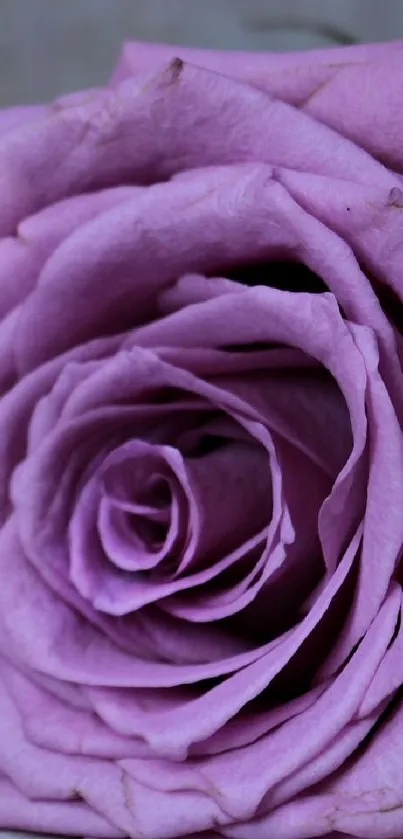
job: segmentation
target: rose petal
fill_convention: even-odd
[[[140,187],[119,187],[109,190],[100,190],[94,195],[81,195],[61,201],[44,209],[32,217],[25,219],[19,223],[16,237],[7,237],[0,240],[0,316],[4,317],[6,313],[25,299],[35,286],[45,263],[57,246],[69,235],[83,224],[99,215],[108,208],[115,206],[142,192]]]
[[[122,340],[116,336],[110,339],[95,341],[85,346],[76,347],[67,354],[40,368],[22,380],[2,398],[0,417],[0,474],[1,520],[5,518],[9,509],[9,482],[15,466],[25,456],[28,442],[30,425],[33,412],[38,410],[41,399],[52,387],[65,367],[74,361],[87,362],[101,358],[117,349]],[[46,432],[54,426],[55,416],[54,410],[49,410],[46,419]],[[11,327],[15,327],[14,311],[10,316],[13,320]],[[3,322],[0,332],[1,337],[6,320]]]
[[[179,45],[126,41],[123,46],[110,84],[117,84],[133,75],[162,68],[169,61],[178,56],[199,66],[237,78],[268,90],[281,99],[300,105],[301,96],[305,99],[309,94],[311,85],[320,82],[325,72],[342,68],[346,65],[360,66],[369,62],[390,56],[391,51],[401,52],[401,42],[396,41],[376,44],[359,44],[349,47],[339,47],[287,53],[273,52],[252,52],[225,50],[201,49]]]
[[[9,234],[22,218],[66,196],[121,183],[145,183],[163,179],[177,171],[202,165],[257,160],[304,171],[340,175],[365,183],[371,178],[391,186],[398,185],[395,177],[355,145],[303,113],[255,88],[202,68],[173,61],[160,73],[132,78],[113,89],[86,92],[52,105],[42,119],[22,124],[17,130],[5,133],[0,140],[0,167],[6,196],[0,224],[3,235]],[[197,116],[203,112],[203,122]],[[298,134],[299,144],[293,141]]]
[[[13,106],[1,109],[0,114],[0,131],[1,133],[12,130],[27,121],[30,121],[41,118],[45,112],[46,106],[40,105],[28,105],[26,106]]]
[[[373,326],[381,338],[385,353],[395,338],[366,279],[361,273],[349,248],[332,232],[302,210],[290,197],[284,188],[271,179],[271,170],[257,166],[228,168],[195,176],[191,183],[179,181],[151,188],[144,197],[104,213],[68,238],[47,264],[36,290],[23,309],[19,326],[17,357],[21,370],[29,369],[64,347],[66,342],[75,343],[112,330],[119,331],[156,315],[157,296],[169,287],[177,277],[192,268],[208,271],[220,265],[270,258],[280,252],[303,261],[326,281],[351,319]],[[392,381],[397,395],[401,382],[401,371],[393,354],[388,352],[384,370]],[[91,306],[83,306],[78,312],[75,303],[78,294],[84,299],[91,299]],[[180,240],[177,235],[177,216],[182,218]],[[153,236],[153,259],[149,254],[149,238]],[[137,283],[132,282],[133,270],[138,278]],[[70,278],[67,285],[63,279],[67,274]]]
[[[150,659],[145,658],[150,646],[148,634],[156,623],[153,619],[145,622],[141,619],[131,621],[129,638],[125,648],[124,641],[126,625],[112,627],[89,612],[92,623],[80,615],[78,611],[67,604],[64,594],[62,599],[40,578],[26,559],[20,545],[12,520],[1,532],[0,574],[2,583],[0,590],[0,650],[6,658],[13,656],[40,673],[63,681],[86,685],[157,687],[165,687],[189,684],[233,672],[264,654],[266,647],[251,648],[236,639],[231,641],[209,632],[203,647],[203,638],[199,638],[199,648],[196,658],[200,659],[200,646],[204,653],[203,663],[195,662],[187,653],[185,640],[183,646],[185,662],[173,666],[169,648],[169,635],[165,642],[168,662],[155,658],[154,645],[151,644]],[[179,639],[181,634],[178,629],[171,640],[172,649],[180,653]],[[214,647],[224,656],[215,661]],[[53,640],[57,637],[63,638],[63,643],[56,646]],[[190,632],[190,638],[194,643],[198,633]],[[34,638],[30,628],[34,623],[37,629]],[[12,568],[7,561],[11,552],[13,556]],[[12,602],[14,606],[13,611],[4,605]],[[158,632],[164,635],[164,621]],[[39,602],[41,623],[37,619]],[[157,646],[164,652],[163,642]]]
[[[322,670],[323,675],[340,666],[344,658],[366,630],[380,607],[400,557],[403,540],[403,522],[399,512],[400,504],[398,499],[403,498],[403,447],[401,430],[392,404],[378,370],[379,359],[376,347],[361,330],[351,327],[355,340],[365,360],[368,372],[367,397],[367,411],[370,430],[370,469],[368,481],[362,555],[359,568],[359,575],[352,612],[344,632]],[[380,508],[382,512],[381,520],[379,514]],[[378,561],[382,554],[382,562]]]
[[[79,835],[84,832],[89,836],[96,836],[100,839],[118,839],[125,836],[125,832],[117,828],[81,801],[62,802],[58,801],[34,801],[21,794],[15,786],[6,779],[0,778],[0,820],[4,830],[52,834],[59,835],[65,831],[70,835]]]
[[[190,762],[173,764],[162,761],[153,761],[151,768],[145,761],[123,760],[122,765],[133,778],[145,784],[150,783],[151,773],[153,787],[159,789],[162,801],[169,795],[174,813],[177,793],[184,788],[195,793],[195,804],[200,791],[213,798],[232,819],[251,819],[266,792],[296,768],[318,754],[344,727],[351,718],[375,670],[383,656],[393,633],[397,615],[401,604],[401,591],[394,587],[370,630],[353,657],[344,670],[328,689],[318,699],[316,703],[283,727],[242,750],[238,750],[206,759],[201,772]]]
[[[386,839],[400,836],[403,825],[401,798],[401,768],[400,753],[396,746],[401,741],[402,711],[400,703],[360,754],[351,760],[346,768],[320,789],[319,794],[302,797],[282,807],[264,820],[265,831],[281,831],[285,839],[305,839],[309,830],[317,830],[316,835],[326,835],[330,825],[343,833],[348,832],[354,836],[372,839]],[[246,825],[241,829],[236,828],[233,833],[234,839],[246,839]]]
[[[311,465],[308,459],[279,440],[274,438],[274,458],[272,454],[272,469],[275,477],[278,469],[281,477],[283,516],[279,530],[272,538],[270,533],[258,559],[254,562],[250,571],[227,593],[222,584],[218,593],[196,587],[193,591],[172,596],[160,605],[172,614],[193,621],[214,621],[243,610],[250,604],[250,614],[252,621],[254,613],[253,604],[257,597],[260,601],[254,620],[259,621],[259,614],[268,635],[274,635],[276,622],[280,617],[279,612],[288,612],[290,624],[294,613],[292,609],[292,589],[301,603],[311,590],[322,569],[317,531],[317,516],[328,486],[321,472]],[[306,490],[309,485],[309,503],[302,505],[301,501]],[[295,588],[299,577],[299,589]],[[286,596],[288,587],[290,596]]]
[[[284,101],[294,104],[317,120],[331,127],[344,136],[349,138],[391,167],[402,172],[403,162],[399,144],[396,139],[401,131],[399,119],[401,94],[399,85],[390,80],[400,79],[403,54],[401,41],[394,41],[384,44],[361,44],[346,48],[336,48],[284,54],[265,52],[252,53],[195,49],[186,47],[127,42],[124,46],[111,83],[116,84],[135,74],[156,69],[178,56],[184,60],[246,82],[266,91]],[[361,107],[355,107],[358,100]]]
[[[125,757],[146,757],[151,755],[139,739],[121,737],[110,730],[91,710],[82,710],[63,702],[50,693],[38,687],[29,679],[2,661],[2,679],[18,710],[25,737],[33,744],[49,751],[69,755],[83,755],[113,760]]]

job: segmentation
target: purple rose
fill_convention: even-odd
[[[402,596],[403,490],[402,271],[403,257],[402,44],[287,55],[227,54],[128,44],[109,88],[74,94],[45,107],[5,110],[0,115],[0,348],[0,455],[2,524],[0,542],[0,827],[109,839],[312,839],[319,836],[400,839],[403,835],[403,655]]]

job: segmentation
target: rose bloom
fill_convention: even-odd
[[[0,827],[108,839],[312,839],[319,836],[400,839],[403,835],[403,653],[401,548],[403,540],[402,361],[403,182],[403,47],[401,43],[287,55],[217,53],[128,43],[109,87],[66,96],[51,105],[1,111],[0,162],[0,455],[2,527],[0,533]]]

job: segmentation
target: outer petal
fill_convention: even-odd
[[[401,109],[402,89],[403,43],[398,41],[387,44],[361,45],[342,49],[314,50],[301,53],[277,54],[271,53],[222,52],[156,44],[126,43],[112,79],[113,84],[132,75],[162,66],[164,62],[177,56],[185,60],[247,82],[266,91],[284,101],[293,104],[352,140],[389,166],[403,172],[403,159],[400,140],[402,129]]]
[[[398,301],[403,301],[403,282],[400,269],[402,256],[401,218],[403,207],[403,191],[398,188],[386,191],[373,185],[356,186],[347,181],[337,181],[333,179],[283,170],[276,176],[286,186],[293,198],[311,214],[322,221],[325,225],[336,232],[342,239],[350,244],[359,262],[369,274],[370,279],[388,315],[401,331],[402,311]],[[396,300],[391,299],[388,307],[387,286],[396,294]],[[401,341],[397,344],[402,352]]]
[[[256,830],[256,837],[274,836],[279,839],[305,839],[326,835],[330,829],[362,839],[400,839],[403,829],[401,740],[402,736],[403,714],[400,702],[397,709],[393,711],[364,749],[348,763],[347,768],[336,775],[334,780],[328,784],[324,784],[316,791],[282,807],[261,821]],[[237,839],[248,839],[251,824],[228,830],[227,836]]]
[[[279,729],[242,750],[238,750],[204,760],[202,768],[189,761],[185,764],[177,764],[175,768],[163,761],[155,761],[152,766],[140,761],[121,761],[123,765],[134,779],[161,792],[161,802],[167,795],[171,800],[172,812],[175,811],[177,790],[189,789],[189,808],[194,794],[194,807],[201,791],[215,800],[226,814],[228,821],[245,820],[245,828],[254,816],[256,809],[274,785],[288,776],[293,769],[306,763],[320,752],[343,728],[350,720],[371,678],[372,673],[383,656],[392,636],[401,601],[401,594],[397,588],[392,590],[371,629],[358,650],[344,670],[313,706]],[[302,821],[300,837],[309,836]],[[328,823],[322,835],[327,833],[332,825]],[[328,771],[334,769],[329,760]],[[312,820],[309,825],[312,830]]]
[[[17,127],[25,122],[40,119],[45,112],[47,106],[35,105],[29,106],[17,106],[5,108],[0,111],[0,133],[4,133]]]
[[[375,674],[355,715],[355,719],[335,741],[333,745],[328,745],[323,754],[289,777],[274,790],[267,803],[278,809],[253,824],[254,834],[259,839],[269,835],[289,839],[322,836],[331,825],[358,837],[374,839],[385,836],[400,839],[402,826],[400,767],[400,739],[401,715],[400,688],[403,676],[402,658],[403,631],[401,623],[396,637],[391,643]],[[387,711],[387,704],[395,691],[397,691],[392,707],[381,728],[376,728],[371,738],[371,730],[382,712]],[[230,828],[228,836],[247,839],[251,824]],[[366,736],[370,743],[346,762],[346,758]],[[334,761],[334,769],[340,767],[335,775],[318,787],[328,773],[329,762]],[[298,798],[302,790],[314,784],[312,795]],[[287,806],[277,807],[288,799]]]
[[[128,41],[123,46],[111,79],[111,84],[116,84],[130,76],[160,68],[177,56],[197,65],[250,83],[271,90],[271,85],[283,83],[284,88],[290,76],[289,89],[290,101],[297,104],[301,95],[306,96],[307,79],[318,78],[314,74],[329,69],[359,63],[367,63],[387,57],[391,50],[402,51],[401,43],[393,42],[386,44],[362,44],[351,47],[318,49],[291,53],[219,50],[201,49],[177,45]],[[275,96],[279,92],[274,90]]]
[[[25,299],[35,286],[45,263],[52,253],[68,235],[85,223],[99,215],[107,209],[132,198],[135,193],[141,192],[141,188],[129,187],[119,187],[109,190],[100,190],[95,194],[77,196],[63,200],[46,208],[32,217],[23,220],[19,226],[15,237],[7,237],[0,240],[0,318]]]
[[[396,356],[394,335],[366,278],[360,270],[352,251],[341,239],[301,208],[275,179],[271,168],[255,165],[214,169],[196,174],[194,178],[153,187],[143,197],[105,213],[68,238],[46,265],[37,288],[23,309],[20,317],[17,356],[21,372],[30,369],[71,345],[111,330],[118,331],[156,317],[158,296],[167,290],[179,276],[194,268],[208,274],[223,265],[230,266],[282,256],[304,262],[324,279],[351,320],[373,327],[380,337],[385,375],[397,405],[403,402],[401,387],[401,369]],[[77,311],[76,300],[82,296],[83,306]],[[151,257],[149,244],[151,240],[154,245]],[[69,275],[68,285],[63,279]],[[233,343],[229,334],[227,343]]]
[[[15,785],[6,778],[0,778],[0,822],[3,829],[13,831],[13,837],[24,835],[15,833],[14,831],[25,831],[41,834],[44,830],[46,834],[61,835],[78,835],[95,836],[100,839],[120,839],[125,836],[125,832],[120,830],[93,811],[83,801],[72,801],[66,802],[43,800],[31,800],[21,793]]]
[[[350,178],[356,182],[367,183],[369,179],[382,185],[399,186],[399,180],[356,145],[302,112],[258,89],[204,69],[174,61],[163,72],[129,79],[116,88],[77,94],[51,106],[41,120],[25,123],[0,137],[0,174],[3,186],[3,198],[0,216],[0,232],[4,235],[13,233],[16,225],[26,216],[61,198],[102,187],[128,183],[148,183],[162,180],[180,171],[195,167],[257,160],[304,171]]]

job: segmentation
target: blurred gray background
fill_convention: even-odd
[[[211,47],[261,49],[298,49],[357,41],[379,41],[403,36],[403,0],[276,0],[0,0],[0,106],[48,99],[66,91],[85,86],[101,84],[107,80],[123,38],[133,38]]]

